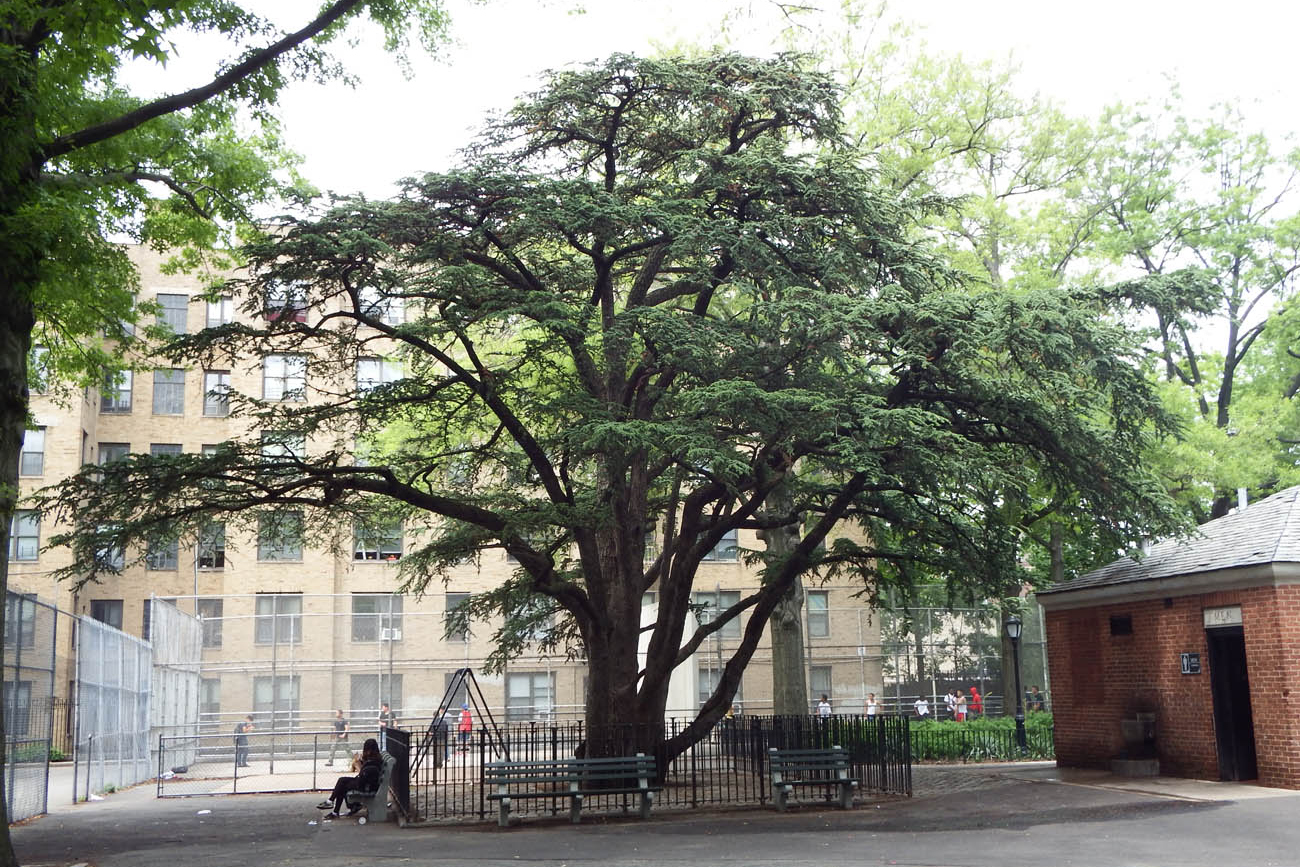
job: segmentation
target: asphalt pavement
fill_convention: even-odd
[[[506,830],[489,824],[404,828],[376,822],[362,826],[346,819],[326,822],[315,808],[319,793],[227,796],[157,800],[152,785],[140,786],[88,804],[55,805],[52,813],[12,828],[18,860],[27,867],[128,867],[199,867],[233,865],[339,867],[346,865],[407,865],[495,867],[502,865],[653,867],[709,865],[761,867],[833,867],[840,865],[908,865],[912,867],[1016,867],[1027,865],[1170,867],[1174,865],[1232,865],[1238,867],[1300,864],[1300,793],[1241,784],[1151,778],[1123,780],[1101,772],[1059,770],[1048,762],[1004,765],[916,766],[913,798],[862,802],[849,812],[810,805],[779,814],[770,809],[678,812],[658,809],[650,820],[585,818],[579,827],[560,821],[527,820]]]

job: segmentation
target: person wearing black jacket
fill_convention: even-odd
[[[338,778],[330,796],[318,805],[318,809],[332,811],[327,815],[338,818],[348,792],[355,790],[372,792],[378,789],[382,771],[383,761],[376,739],[370,738],[365,741],[362,751],[360,772],[355,776],[342,776]],[[360,805],[355,805],[349,809],[349,814],[355,813],[360,809]]]

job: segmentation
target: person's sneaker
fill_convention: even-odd
[[[333,810],[334,806],[333,802],[329,800],[326,800],[317,805],[317,809],[324,810]]]
[[[328,818],[340,818],[340,813],[336,811],[333,811],[326,814]]]
[[[328,761],[324,763],[325,768],[326,767],[330,767],[333,765],[332,761]]]

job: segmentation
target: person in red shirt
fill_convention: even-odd
[[[976,686],[973,685],[970,689],[969,709],[972,716],[981,716],[983,712],[983,702]]]

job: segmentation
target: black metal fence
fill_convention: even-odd
[[[770,717],[747,716],[724,720],[703,740],[675,758],[663,773],[663,791],[656,796],[656,809],[761,805],[769,802],[768,749],[842,746],[850,755],[852,774],[860,780],[860,794],[902,796],[911,795],[911,744],[907,717]],[[481,772],[485,763],[499,760],[556,759],[597,753],[582,722],[511,724],[493,731],[482,727],[464,742],[445,727],[414,735],[408,819],[414,823],[489,818],[491,811]],[[603,731],[600,753],[613,755],[655,751],[638,745],[661,744],[679,733],[686,723],[670,719],[659,730],[618,726]],[[590,796],[584,801],[584,811],[599,813],[635,812],[636,804],[628,795]],[[538,798],[515,803],[511,812],[538,815],[560,815],[567,812],[567,800]]]

